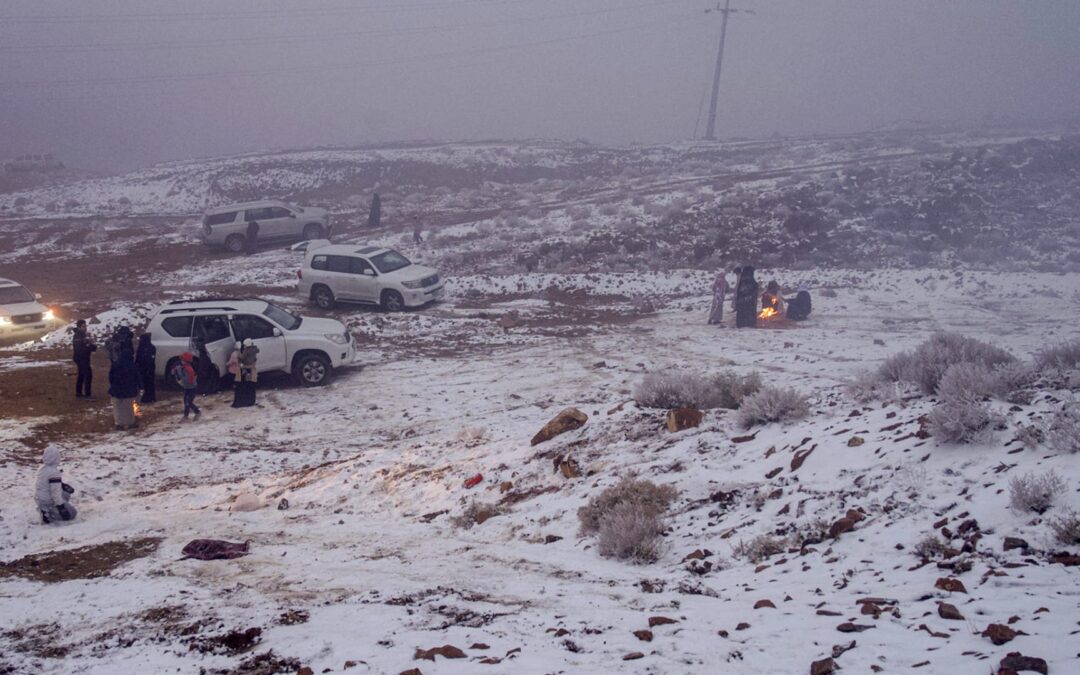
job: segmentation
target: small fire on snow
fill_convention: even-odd
[[[134,409],[134,415],[136,418],[141,417],[141,412],[140,407],[137,401],[133,403]]]
[[[759,314],[759,319],[770,319],[776,317],[778,314],[776,310],[773,307],[769,306],[764,308],[763,308]]]

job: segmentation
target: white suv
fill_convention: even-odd
[[[55,316],[52,310],[38,302],[38,297],[23,286],[12,280],[0,278],[0,341],[27,340],[37,337],[57,327],[61,323]]]
[[[435,269],[414,264],[397,251],[381,247],[358,247],[354,245],[333,245],[324,240],[308,242],[302,269],[298,271],[300,295],[324,310],[332,308],[337,301],[351,302],[378,305],[389,311],[399,311],[407,307],[422,306],[443,296],[444,283]]]
[[[270,200],[237,204],[212,209],[205,214],[203,221],[203,242],[209,246],[222,246],[232,253],[239,253],[245,249],[248,223],[257,222],[259,227],[257,237],[258,241],[281,242],[321,239],[331,236],[331,227],[328,213],[325,209],[290,205],[283,202]]]
[[[156,370],[161,378],[168,374],[184,352],[196,352],[195,339],[203,341],[219,374],[224,374],[228,359],[238,342],[250,337],[259,348],[257,366],[260,373],[275,371],[291,372],[298,383],[304,386],[324,385],[329,379],[333,369],[352,362],[355,354],[352,337],[341,322],[331,319],[296,316],[273,304],[257,299],[214,299],[210,300],[172,302],[158,308],[151,317],[147,328],[157,349]]]

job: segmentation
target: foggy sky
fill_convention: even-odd
[[[561,138],[613,143],[674,141],[703,134],[720,21],[706,0],[101,0],[3,0],[0,17],[0,160],[22,153],[52,153],[75,165],[103,169],[131,168],[156,161],[258,149],[422,139]],[[756,11],[732,16],[725,55],[717,129],[720,137],[846,133],[911,119],[971,123],[994,119],[1042,121],[1080,120],[1080,1],[1070,0],[736,0],[732,6]]]

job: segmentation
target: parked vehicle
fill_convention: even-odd
[[[158,376],[165,378],[184,352],[197,352],[195,341],[202,340],[219,375],[225,372],[227,362],[237,343],[249,337],[259,348],[258,364],[260,374],[273,371],[289,372],[302,386],[318,386],[328,382],[334,369],[352,362],[355,354],[353,341],[350,334],[342,323],[332,319],[297,316],[271,303],[257,299],[210,299],[195,301],[177,301],[159,307],[151,317],[147,328],[157,349],[155,368]]]
[[[61,322],[52,310],[39,302],[40,296],[35,294],[17,282],[0,277],[0,341],[27,340],[38,337],[58,327]]]
[[[322,309],[331,309],[338,301],[378,305],[389,311],[399,311],[408,307],[422,306],[443,296],[444,282],[435,269],[413,263],[397,251],[377,246],[334,245],[326,241],[314,241],[308,243],[302,268],[298,272],[298,288],[300,295]]]
[[[203,218],[203,240],[206,245],[222,247],[235,254],[246,250],[248,223],[258,222],[258,242],[278,243],[301,240],[312,240],[330,237],[332,229],[328,212],[321,208],[295,206],[280,201],[268,200],[219,207],[208,211]]]

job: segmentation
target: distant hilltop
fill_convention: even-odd
[[[64,170],[65,165],[51,154],[25,154],[17,157],[13,160],[5,163],[4,168],[5,172],[10,173],[49,172]]]

